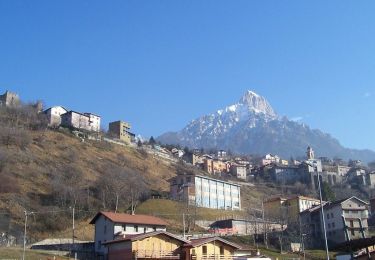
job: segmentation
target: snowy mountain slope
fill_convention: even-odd
[[[193,148],[208,148],[229,149],[235,152],[245,154],[258,154],[275,153],[287,158],[291,156],[302,156],[307,146],[310,145],[316,150],[318,156],[337,157],[345,159],[360,159],[367,162],[375,159],[375,152],[368,150],[358,150],[343,148],[337,140],[319,130],[314,130],[305,125],[287,119],[279,117],[265,98],[251,91],[246,91],[237,103],[211,114],[203,116],[190,122],[185,128],[178,132],[170,132],[162,135],[157,139],[163,143],[176,144]]]

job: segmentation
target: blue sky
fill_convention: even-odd
[[[214,0],[178,1],[172,0],[96,1],[92,0],[38,1],[0,0],[0,91],[7,89],[18,92],[24,100],[43,99],[47,105],[63,105],[74,110],[92,112],[102,115],[104,126],[110,121],[121,119],[132,123],[134,132],[147,136],[157,136],[165,131],[181,129],[190,120],[236,102],[246,90],[250,89],[266,97],[279,114],[294,118],[333,135],[344,145],[353,148],[369,148],[375,150],[375,123],[374,119],[375,103],[375,34],[375,1],[248,1],[224,1]]]

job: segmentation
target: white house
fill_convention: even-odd
[[[100,130],[100,116],[90,113],[81,113],[74,111],[70,111],[66,113],[61,115],[61,124],[62,126],[85,130],[90,131],[99,132]]]
[[[66,114],[68,110],[61,106],[55,106],[49,108],[42,112],[47,115],[48,123],[49,126],[52,127],[56,127],[60,126],[61,122],[61,115]]]
[[[95,250],[96,254],[105,256],[107,253],[106,249],[103,243],[114,240],[116,237],[139,234],[157,231],[166,231],[167,223],[163,220],[159,218],[153,216],[143,215],[133,215],[121,213],[105,212],[100,212],[91,220],[90,224],[95,224]]]

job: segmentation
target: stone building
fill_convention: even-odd
[[[46,114],[48,122],[48,126],[55,128],[60,126],[61,124],[61,116],[66,113],[67,113],[67,109],[61,106],[55,106],[45,110],[43,113]]]
[[[18,94],[8,91],[7,91],[2,95],[0,95],[0,104],[1,106],[10,107],[15,107],[19,105],[20,103],[20,99],[18,95]]]
[[[74,128],[74,129],[90,131],[95,132],[99,132],[100,130],[100,116],[90,113],[81,113],[73,111],[68,112],[61,115],[61,125],[65,127]]]

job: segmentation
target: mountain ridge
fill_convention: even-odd
[[[167,132],[158,137],[157,140],[163,143],[176,144],[193,148],[208,148],[225,149],[242,154],[259,154],[274,153],[287,158],[291,156],[295,157],[304,155],[305,150],[307,146],[312,146],[316,151],[319,156],[332,157],[338,157],[346,160],[351,159],[359,159],[365,162],[369,162],[375,159],[375,152],[368,149],[352,149],[343,147],[337,139],[326,133],[318,129],[312,129],[306,124],[294,121],[278,115],[266,99],[253,91],[247,90],[237,103],[230,105],[211,114],[205,115],[193,120],[189,123],[181,130],[177,132]]]

